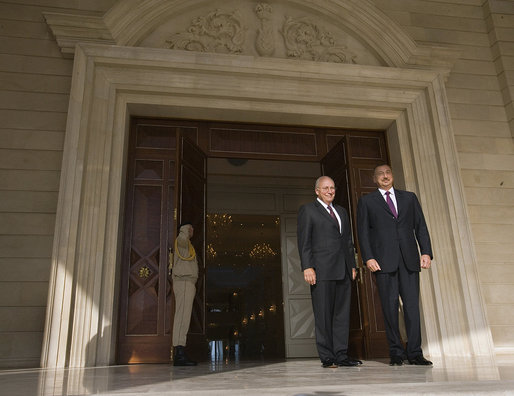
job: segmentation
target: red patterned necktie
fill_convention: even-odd
[[[338,223],[339,223],[335,214],[333,211],[332,207],[329,204],[328,208],[330,216]]]
[[[390,197],[390,192],[388,191],[385,193],[386,197],[386,201],[389,207],[395,218],[399,217],[398,216],[396,209],[393,203],[391,198]]]

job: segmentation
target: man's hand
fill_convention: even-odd
[[[375,272],[381,270],[381,268],[377,261],[374,259],[369,259],[371,260],[367,260],[366,265],[369,270],[373,272]]]
[[[421,256],[420,261],[421,268],[425,269],[429,269],[431,266],[431,259],[429,255],[424,254],[424,255]]]
[[[312,268],[308,268],[303,271],[305,280],[309,285],[313,285],[316,284],[316,274],[314,269]]]
[[[352,280],[355,280],[357,276],[357,272],[356,268],[352,268]]]

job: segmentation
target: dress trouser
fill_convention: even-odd
[[[412,359],[422,354],[421,343],[421,334],[419,300],[419,272],[412,272],[407,270],[403,261],[396,272],[388,273],[383,273],[379,272],[375,273],[377,285],[384,317],[386,336],[388,341],[390,356]],[[398,296],[401,296],[403,305],[404,317],[407,335],[407,348],[405,349],[402,342],[399,327],[399,300]]]
[[[173,288],[175,299],[175,312],[173,326],[173,333],[172,340],[173,346],[179,346],[177,345],[185,346],[191,319],[192,307],[196,291],[196,278],[178,277],[173,277]]]
[[[315,324],[315,329],[316,343],[319,356],[322,362],[331,361],[340,361],[347,358],[349,331],[351,288],[351,282],[348,273],[343,280],[329,280],[321,281],[317,280],[315,285],[311,286],[311,292]]]

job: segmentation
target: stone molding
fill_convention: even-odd
[[[415,43],[397,24],[376,8],[370,0],[321,0],[315,4],[308,0],[290,0],[288,3],[292,9],[305,9],[305,19],[308,19],[308,10],[327,21],[336,21],[354,34],[357,39],[368,48],[372,48],[383,65],[406,68],[418,68],[438,70],[447,77],[460,53],[457,48],[448,46],[423,45]],[[50,13],[44,14],[48,24],[65,56],[71,55],[77,42],[115,44],[125,46],[138,46],[152,31],[184,10],[195,8],[199,19],[213,11],[214,3],[204,0],[190,0],[186,2],[182,0],[120,0],[102,17],[90,17]],[[327,39],[313,49],[313,44],[294,48],[286,35],[286,44],[290,53],[297,58],[306,58],[298,55],[299,49],[302,54],[309,53],[312,60],[355,62],[355,54],[347,53],[347,49]],[[272,42],[278,40],[278,35],[271,35],[270,22],[271,6],[267,3],[259,3],[255,10],[261,25],[257,30],[256,49],[260,56],[277,56],[276,52],[270,50],[276,47]],[[322,28],[311,21],[303,22],[304,26],[322,32]],[[240,7],[254,7],[253,1],[246,4],[241,3]],[[224,38],[225,47],[233,45]],[[244,30],[243,21],[238,21],[238,25]],[[237,45],[228,52],[236,53]],[[177,47],[184,49],[186,42],[182,41],[182,45]],[[182,40],[187,32],[182,32]]]
[[[120,254],[128,122],[131,115],[190,118],[199,113],[210,119],[278,122],[346,127],[391,125],[388,131],[393,164],[404,180],[406,188],[418,193],[432,235],[435,256],[433,269],[421,274],[421,294],[424,328],[425,352],[438,362],[450,358],[480,357],[492,362],[494,352],[477,275],[477,265],[466,209],[456,150],[442,75],[434,71],[317,62],[220,54],[201,56],[194,52],[141,48],[78,44],[76,51],[60,186],[41,367],[77,367],[113,364],[115,360],[118,270]]]
[[[105,23],[102,17],[79,15],[75,15],[59,13],[44,12],[43,15],[47,24],[50,28],[64,57],[73,57],[76,44],[81,42],[110,44],[116,44],[116,43]]]

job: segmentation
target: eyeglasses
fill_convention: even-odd
[[[333,186],[325,186],[323,187],[318,187],[318,190],[325,191],[323,192],[332,191],[336,191],[336,188]]]

